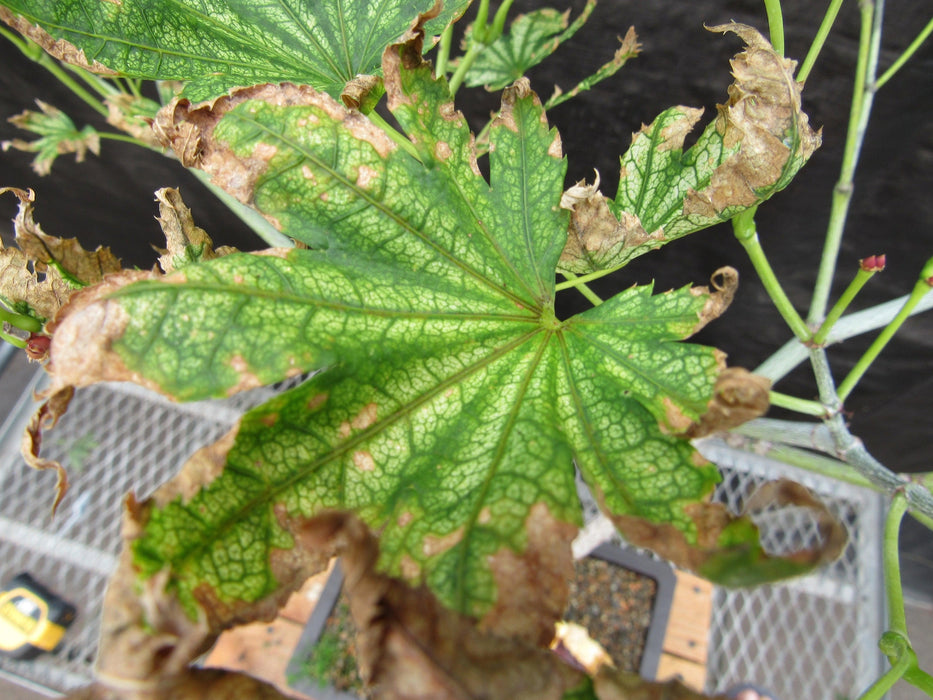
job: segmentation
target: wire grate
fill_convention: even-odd
[[[810,488],[848,528],[849,542],[839,559],[815,573],[780,584],[741,590],[715,589],[707,671],[707,692],[721,692],[746,681],[768,688],[778,698],[855,698],[883,671],[882,656],[875,645],[883,630],[883,589],[880,570],[883,502],[879,494],[811,474],[757,455],[734,450],[720,441],[708,440],[699,445],[702,452],[719,466],[725,475],[713,497],[739,512],[745,499],[766,481],[780,477],[792,478]],[[763,546],[774,553],[791,551],[820,542],[816,523],[806,510],[792,507],[752,515],[762,531]]]
[[[142,499],[176,472],[195,449],[215,441],[231,428],[242,412],[302,380],[297,378],[287,383],[240,394],[230,400],[178,405],[128,384],[104,384],[78,391],[69,411],[43,441],[43,455],[60,461],[69,471],[71,487],[53,521],[49,515],[57,476],[50,471],[38,472],[27,467],[19,455],[20,435],[33,408],[31,401],[22,401],[0,433],[0,489],[6,495],[0,508],[0,580],[4,581],[25,570],[62,597],[78,605],[78,615],[57,651],[26,662],[0,657],[0,671],[55,691],[65,692],[90,682],[99,633],[99,617],[105,586],[119,553],[122,506],[126,493],[133,491]]]

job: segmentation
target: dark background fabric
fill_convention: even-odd
[[[628,148],[632,132],[671,105],[704,106],[710,119],[731,81],[728,60],[742,47],[738,38],[710,33],[703,26],[734,20],[754,25],[767,35],[764,7],[760,0],[602,0],[587,25],[553,57],[531,72],[532,86],[546,99],[556,83],[567,89],[609,59],[629,25],[635,25],[644,52],[613,78],[548,114],[561,133],[569,164],[568,185],[599,170],[605,194],[614,195],[618,177],[618,156]],[[878,95],[861,160],[833,300],[853,275],[859,258],[886,252],[888,268],[873,279],[852,308],[862,308],[909,292],[923,263],[933,252],[933,41],[928,43]],[[156,259],[152,246],[161,243],[153,191],[162,186],[179,186],[198,223],[219,243],[250,249],[262,247],[261,241],[172,159],[128,145],[105,140],[102,154],[78,165],[70,155],[57,159],[51,175],[42,179],[29,169],[30,155],[12,151],[0,154],[0,184],[36,189],[38,219],[48,233],[79,237],[87,248],[106,243],[128,263],[148,268]],[[758,227],[763,245],[794,304],[805,315],[815,277],[846,128],[858,38],[858,3],[845,3],[835,29],[804,91],[804,105],[813,126],[823,128],[823,146],[789,187],[759,208]],[[845,407],[853,428],[873,453],[895,471],[933,471],[930,422],[933,406],[933,313],[911,319],[851,396]],[[706,283],[714,269],[729,264],[741,270],[740,290],[732,308],[698,337],[727,351],[730,363],[753,368],[791,337],[760,286],[728,225],[705,230],[641,258],[594,287],[603,294],[654,279],[658,291],[691,283]],[[69,113],[78,125],[103,121],[41,68],[25,59],[9,42],[0,39],[0,117],[17,114],[39,98]],[[929,19],[931,4],[905,0],[888,0],[881,64],[885,69]],[[786,54],[802,60],[828,1],[785,0]],[[456,101],[476,129],[497,105],[497,97],[478,90],[462,90]],[[829,350],[838,382],[872,339],[870,333]],[[816,394],[809,367],[801,367],[775,387],[781,391],[809,399]],[[14,216],[17,202],[9,195],[0,199],[0,219]],[[0,141],[25,135],[4,121],[0,121]],[[525,12],[544,3],[518,0],[514,9]],[[568,4],[577,14],[585,1],[572,0]]]

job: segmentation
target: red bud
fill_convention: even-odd
[[[32,333],[26,342],[25,351],[30,360],[37,361],[43,361],[48,357],[48,353],[51,342],[50,336]]]
[[[861,270],[868,272],[877,272],[881,271],[885,268],[886,260],[886,256],[883,254],[879,255],[873,255],[859,261]]]

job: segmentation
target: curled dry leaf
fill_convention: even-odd
[[[19,209],[14,221],[16,242],[23,254],[33,262],[36,271],[43,272],[53,266],[74,288],[94,284],[101,281],[105,275],[120,271],[122,267],[120,262],[107,247],[99,247],[93,251],[85,251],[76,238],[63,239],[46,234],[34,219],[34,207],[35,196],[31,189],[27,191],[15,188],[1,188],[0,193],[11,192],[19,199]]]
[[[185,205],[179,191],[173,188],[163,188],[155,192],[156,200],[159,204],[160,215],[157,219],[166,238],[166,249],[160,251],[159,265],[164,273],[169,273],[180,267],[193,262],[209,260],[236,251],[230,247],[223,247],[215,251],[211,237],[202,229],[194,224],[190,209]]]
[[[151,126],[153,120],[161,105],[147,98],[123,93],[107,96],[104,101],[108,111],[107,118],[107,123],[128,134],[152,148],[158,148],[160,144]]]
[[[34,192],[6,187],[0,189],[0,194],[10,192],[19,199],[19,210],[14,220],[15,240],[18,248],[0,246],[0,299],[15,312],[31,315],[42,321],[50,321],[78,287],[99,281],[106,273],[120,269],[120,263],[107,248],[99,248],[92,252],[85,251],[75,239],[61,239],[44,233],[33,218]]]
[[[55,390],[50,390],[44,395],[45,400],[31,418],[24,431],[21,443],[21,453],[28,466],[38,470],[54,469],[57,473],[56,494],[52,506],[53,515],[68,489],[68,480],[66,470],[56,461],[44,459],[39,456],[43,431],[53,428],[62,415],[66,412],[69,404],[74,394],[74,387],[66,386]]]
[[[633,545],[646,547],[677,565],[694,571],[724,586],[748,586],[761,584],[809,572],[816,566],[835,560],[845,548],[848,536],[845,527],[826,506],[803,486],[787,480],[766,483],[747,500],[741,516],[735,517],[721,503],[694,503],[685,507],[696,528],[693,540],[667,523],[653,523],[637,516],[608,514],[624,538]],[[759,544],[758,529],[748,514],[768,508],[780,508],[789,506],[804,507],[812,513],[822,540],[817,545],[793,552],[769,553]]]
[[[519,638],[483,631],[474,620],[445,608],[425,587],[413,588],[400,581],[376,572],[375,565],[379,555],[377,540],[356,517],[344,513],[330,513],[309,520],[299,536],[304,546],[314,549],[331,546],[340,555],[345,575],[344,587],[358,632],[359,663],[363,677],[384,700],[405,700],[419,698],[456,699],[494,697],[536,700],[557,699],[583,681],[583,677],[545,649]]]
[[[693,422],[685,432],[692,439],[731,429],[764,414],[769,406],[769,394],[771,383],[769,379],[753,374],[742,368],[730,367],[723,370],[716,380],[713,397],[708,404],[706,413],[697,421]]]
[[[685,235],[726,220],[784,188],[820,144],[820,135],[810,128],[807,116],[801,109],[801,86],[793,78],[796,63],[777,54],[764,38],[752,28],[735,22],[710,28],[714,31],[737,33],[748,47],[731,61],[735,80],[728,90],[729,98],[692,148],[683,152],[684,140],[702,116],[702,110],[680,106],[670,108],[633,136],[631,147],[622,158],[618,194],[613,201],[596,192],[573,205],[567,245],[560,261],[560,269],[576,273],[620,267],[635,257]]]

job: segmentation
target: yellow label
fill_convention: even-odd
[[[15,651],[26,643],[49,652],[56,647],[64,634],[65,628],[48,620],[48,604],[29,590],[24,588],[18,588],[0,595],[0,650]],[[31,613],[23,610],[32,608]]]

